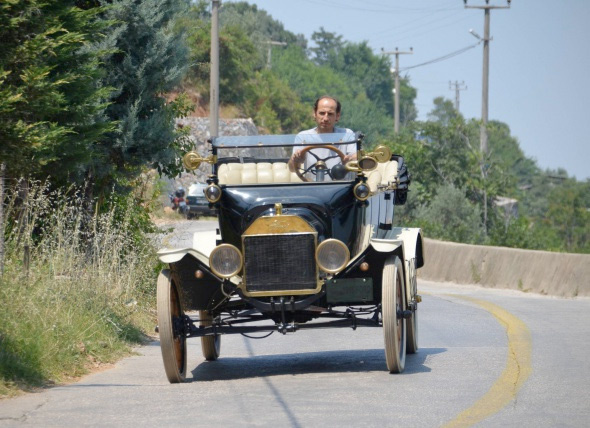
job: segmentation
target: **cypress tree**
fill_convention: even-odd
[[[174,118],[187,112],[188,107],[183,98],[170,102],[165,96],[177,87],[188,66],[188,51],[182,34],[173,31],[174,20],[188,8],[190,2],[186,0],[112,0],[103,19],[119,23],[112,30],[116,50],[105,63],[107,72],[106,83],[116,89],[107,111],[108,118],[117,121],[117,129],[109,134],[108,138],[95,148],[93,174],[100,187],[110,186],[116,183],[123,184],[138,175],[147,163],[163,173],[173,176],[180,172],[179,153],[186,148],[187,139],[174,126]]]
[[[103,71],[99,64],[107,52],[102,42],[102,29],[109,22],[95,20],[102,8],[81,9],[72,1],[12,0],[0,3],[0,39],[2,47],[0,51],[0,159],[7,164],[8,176],[14,177],[28,175],[44,179],[49,176],[56,185],[82,181],[90,158],[91,149],[107,131],[114,129],[113,123],[103,114],[110,89],[102,83]]]

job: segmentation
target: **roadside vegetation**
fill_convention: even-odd
[[[87,204],[82,189],[74,187],[52,191],[47,183],[19,181],[8,188],[6,210],[4,270],[0,283],[0,395],[11,395],[17,390],[67,381],[130,353],[127,345],[142,343],[155,325],[153,307],[155,289],[154,280],[158,265],[153,246],[145,233],[152,229],[144,212],[138,210],[132,198],[108,201],[103,209]]]
[[[159,266],[150,238],[155,228],[149,215],[163,211],[153,204],[159,189],[144,186],[150,171],[172,178],[184,171],[179,158],[192,146],[188,129],[174,126],[177,117],[208,113],[210,24],[209,1],[171,0],[14,0],[0,3],[0,163],[6,167],[3,219],[0,232],[5,241],[0,288],[0,396],[23,389],[66,381],[95,366],[116,360],[154,328],[154,283]],[[483,156],[479,150],[479,121],[462,116],[448,99],[436,98],[426,121],[417,121],[416,92],[409,74],[401,78],[401,134],[393,135],[393,81],[390,58],[376,54],[366,43],[353,43],[320,27],[309,40],[290,31],[264,11],[244,2],[223,2],[220,19],[220,97],[225,117],[252,117],[261,133],[293,133],[312,126],[311,105],[318,96],[328,93],[341,99],[344,107],[340,125],[366,133],[369,144],[387,144],[406,158],[413,179],[407,205],[395,212],[398,223],[423,227],[427,237],[464,242],[546,250],[590,253],[590,181],[580,182],[562,169],[544,170],[522,152],[507,123],[489,122],[489,154]],[[273,45],[270,59],[268,40],[285,44]]]

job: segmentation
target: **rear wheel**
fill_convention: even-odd
[[[396,256],[391,256],[386,260],[383,271],[382,286],[382,315],[386,361],[388,370],[392,373],[400,373],[404,370],[406,351],[406,321],[403,317],[403,313],[406,309],[405,302],[405,292],[403,270],[400,259]]]
[[[208,361],[214,361],[218,359],[220,352],[220,345],[221,339],[220,335],[213,335],[209,336],[201,336],[201,343],[202,351],[204,358]],[[200,326],[212,326],[212,318],[210,314],[206,311],[202,310],[199,317],[200,319]]]
[[[406,350],[408,354],[413,354],[417,352],[419,348],[418,341],[418,302],[414,301],[414,309],[411,317],[407,322],[407,348]],[[408,264],[410,286],[411,292],[410,300],[414,300],[417,298],[417,284],[415,264],[415,259],[411,259]]]
[[[412,312],[412,316],[407,322],[407,354],[413,354],[417,352],[419,348],[418,343],[418,314],[417,309]]]
[[[170,271],[166,269],[159,274],[157,282],[157,310],[160,344],[165,371],[168,379],[170,383],[179,383],[184,381],[186,377],[187,357],[186,337],[180,332],[178,327],[181,325],[183,313],[180,297],[177,286],[171,279]]]

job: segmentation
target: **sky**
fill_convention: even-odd
[[[495,9],[491,11],[490,36],[489,119],[507,123],[526,156],[535,159],[540,168],[563,169],[579,180],[590,179],[590,0],[512,0],[509,9]],[[311,44],[311,35],[320,28],[342,35],[344,40],[352,42],[366,41],[375,52],[413,49],[413,55],[400,55],[400,68],[419,92],[415,104],[423,121],[433,106],[432,99],[442,96],[455,102],[455,91],[448,82],[463,82],[459,109],[466,118],[481,118],[483,45],[479,45],[449,59],[414,68],[409,68],[447,55],[478,43],[469,29],[483,37],[484,11],[479,9],[465,9],[463,0],[247,0],[284,24],[285,30],[304,35]],[[486,0],[468,0],[468,6],[484,5]],[[507,6],[506,0],[490,0],[490,5]]]

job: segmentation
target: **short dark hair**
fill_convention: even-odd
[[[330,99],[336,102],[337,106],[336,109],[336,113],[340,113],[341,111],[341,104],[339,100],[329,95],[323,95],[316,100],[314,104],[314,112],[317,112],[318,107],[319,103],[322,99]]]

